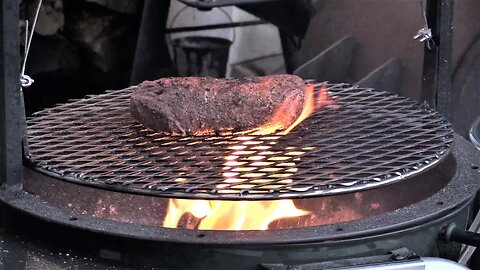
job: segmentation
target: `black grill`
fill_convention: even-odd
[[[28,135],[30,146],[29,160],[36,169],[67,180],[131,192],[138,192],[178,198],[253,199],[293,198],[349,192],[396,182],[431,167],[448,154],[454,136],[449,123],[437,113],[406,98],[370,89],[354,87],[344,84],[316,84],[316,90],[324,85],[335,104],[323,107],[288,135],[261,135],[230,133],[191,137],[169,136],[146,129],[129,116],[129,96],[134,88],[109,92],[74,101],[37,113],[28,120]]]

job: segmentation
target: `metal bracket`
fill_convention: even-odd
[[[425,43],[429,50],[433,49],[432,48],[432,46],[430,44],[433,40],[432,30],[426,26],[418,31],[414,38],[416,41],[417,39],[422,43],[427,42]]]

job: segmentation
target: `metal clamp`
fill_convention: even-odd
[[[20,81],[21,85],[23,88],[31,86],[34,82],[34,81],[30,76],[23,74],[22,74],[20,78]]]
[[[415,40],[420,39],[418,40],[422,43],[426,41],[430,41],[433,37],[431,28],[425,27],[421,29],[420,29],[414,37]]]
[[[425,24],[423,28],[417,31],[417,33],[413,38],[420,41],[420,43],[425,43],[426,41],[426,45],[429,50],[433,49],[432,48],[431,44],[435,45],[433,38],[432,29],[429,27],[427,18],[425,10],[423,6],[423,0],[420,0],[420,4],[423,18]]]

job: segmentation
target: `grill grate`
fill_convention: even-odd
[[[453,137],[450,124],[436,112],[415,103],[406,98],[370,89],[353,87],[345,84],[327,84],[328,95],[335,100],[335,105],[324,107],[286,136],[269,135],[227,134],[207,136],[176,137],[152,132],[132,120],[129,113],[129,95],[133,88],[91,96],[39,112],[28,120],[28,135],[30,147],[29,161],[39,170],[68,180],[120,190],[183,198],[258,199],[291,198],[341,193],[358,190],[395,182],[433,166],[449,152]]]

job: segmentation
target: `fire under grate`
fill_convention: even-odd
[[[108,92],[104,94],[90,96],[39,112],[28,119],[29,161],[36,169],[62,179],[117,190],[180,198],[241,199],[260,199],[293,198],[344,193],[396,182],[423,171],[439,162],[449,153],[453,138],[453,132],[449,123],[437,113],[406,98],[371,89],[354,87],[346,84],[316,84],[316,88],[325,87],[336,104],[323,107],[288,135],[221,134],[206,136],[169,136],[148,130],[131,118],[129,111],[129,96],[134,88]]]

